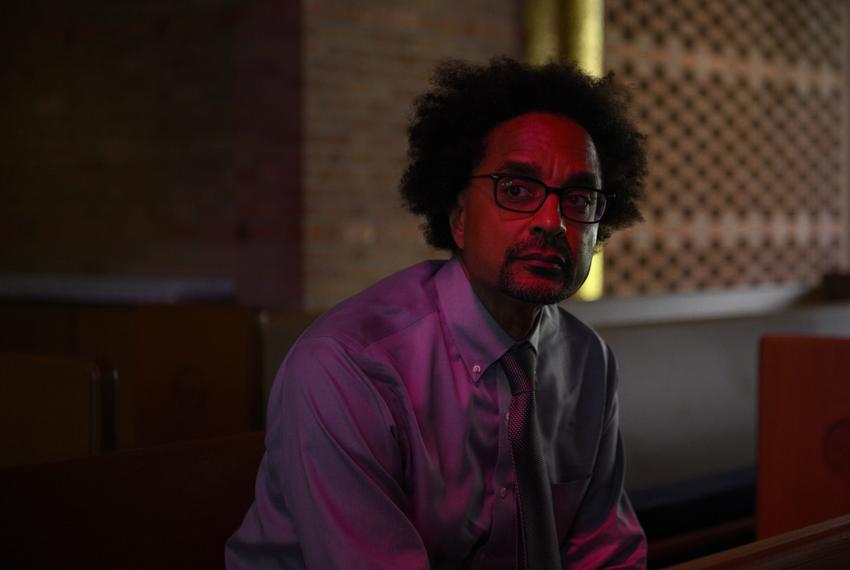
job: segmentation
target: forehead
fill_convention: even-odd
[[[595,146],[590,136],[584,128],[572,119],[555,114],[534,112],[521,115],[497,125],[488,134],[485,139],[485,154],[481,165],[483,169],[497,169],[509,163],[527,166],[527,171],[522,174],[537,174],[540,178],[549,179],[565,177],[581,171],[598,175],[598,163]]]

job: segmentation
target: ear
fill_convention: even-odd
[[[467,196],[465,191],[458,195],[456,206],[452,210],[449,216],[450,229],[454,240],[458,249],[463,251],[464,245],[464,232],[466,213],[466,202]]]

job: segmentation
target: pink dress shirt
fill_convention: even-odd
[[[498,360],[515,343],[478,301],[457,259],[421,263],[389,277],[328,311],[303,334],[283,362],[270,395],[265,455],[258,472],[255,501],[225,549],[227,568],[343,570],[514,569],[514,477],[506,419],[511,397],[507,379]],[[645,537],[623,489],[624,463],[618,424],[615,359],[606,345],[591,329],[558,306],[545,306],[529,340],[537,351],[538,414],[564,568],[644,568],[646,552]]]

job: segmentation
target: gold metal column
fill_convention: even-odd
[[[537,65],[552,61],[573,61],[587,74],[598,77],[604,73],[603,58],[604,24],[604,0],[525,0],[526,46],[527,61]],[[595,300],[603,295],[603,257],[601,249],[595,256],[587,280],[577,294],[582,300]]]
[[[526,30],[526,58],[530,64],[541,65],[552,60],[559,60],[561,47],[560,43],[561,17],[560,0],[526,0],[524,5]]]
[[[592,76],[601,77],[604,72],[603,60],[604,46],[604,0],[567,0],[560,3],[562,11],[560,20],[562,24],[559,44],[560,48],[561,59],[565,61],[575,61],[582,70]]]

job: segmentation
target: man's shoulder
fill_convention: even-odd
[[[434,277],[446,261],[433,260],[422,262],[402,270],[387,277],[331,308],[319,317],[302,335],[302,340],[324,338],[341,344],[351,349],[358,350],[408,327],[438,310],[437,305]]]

